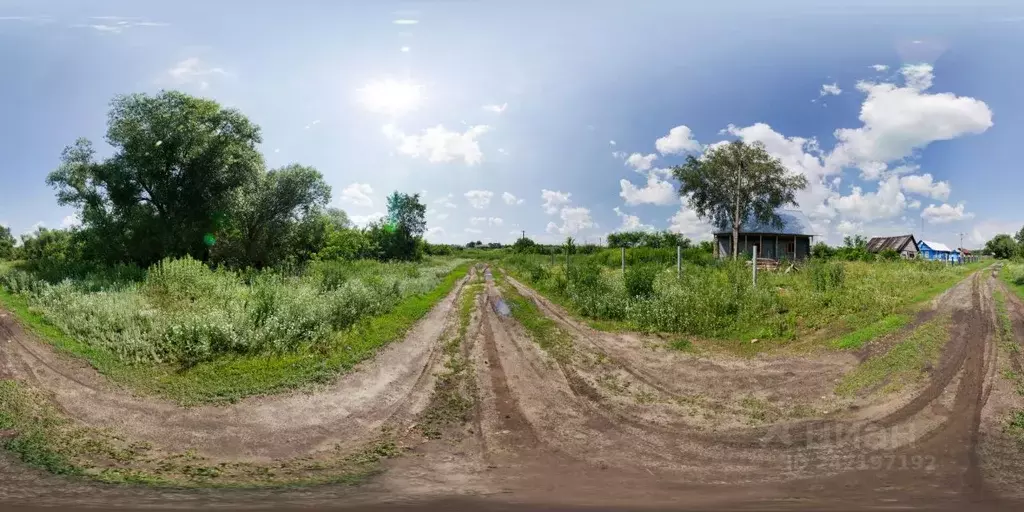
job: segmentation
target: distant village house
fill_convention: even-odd
[[[809,220],[802,212],[794,210],[781,210],[777,212],[782,221],[782,228],[762,223],[751,217],[742,224],[739,236],[739,254],[750,259],[756,246],[758,250],[758,258],[766,258],[776,260],[801,260],[809,257],[813,236]],[[732,256],[732,235],[731,226],[715,231],[715,253],[718,258],[727,258]]]
[[[960,253],[941,243],[923,240],[918,243],[919,251],[922,257],[929,260],[950,262],[955,263],[960,263]]]
[[[866,251],[877,254],[885,250],[892,250],[900,254],[900,256],[906,259],[912,259],[918,257],[919,251],[918,244],[913,234],[888,237],[874,237],[869,240],[866,247]]]

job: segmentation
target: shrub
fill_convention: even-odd
[[[634,298],[638,297],[645,298],[650,297],[654,292],[654,282],[661,269],[658,265],[646,264],[627,268],[624,277],[624,281],[627,295]]]
[[[334,333],[353,327],[359,320],[391,311],[403,298],[430,292],[454,268],[458,261],[432,262],[428,264],[363,262],[316,262],[303,273],[291,274],[267,270],[242,273],[221,269],[214,270],[188,257],[179,260],[167,259],[151,267],[141,281],[128,281],[97,291],[71,279],[53,285],[35,277],[32,273],[13,269],[0,270],[0,286],[28,297],[31,306],[41,311],[50,323],[73,338],[106,349],[128,362],[171,362],[186,367],[228,354],[281,353],[332,341]]]
[[[878,252],[878,259],[885,261],[896,261],[901,259],[900,254],[896,251],[892,249],[886,249]]]

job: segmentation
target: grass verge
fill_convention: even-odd
[[[475,281],[463,289],[459,302],[459,319],[458,332],[444,344],[445,362],[445,370],[438,378],[430,403],[422,415],[419,424],[419,428],[425,437],[432,439],[440,438],[445,427],[454,424],[469,421],[476,394],[475,384],[471,376],[469,362],[462,350],[468,331],[477,298],[484,286]]]
[[[866,342],[893,332],[907,325],[911,319],[909,315],[903,314],[895,314],[884,317],[880,320],[861,328],[848,333],[832,341],[831,346],[835,348],[844,349],[856,349],[862,347]]]
[[[569,334],[564,331],[552,320],[543,314],[532,301],[522,296],[514,287],[499,278],[496,273],[495,279],[510,310],[512,315],[526,330],[533,339],[548,353],[560,363],[568,363],[573,353],[573,343]]]
[[[161,453],[145,443],[131,443],[109,431],[79,426],[61,414],[44,394],[11,380],[0,380],[0,444],[28,465],[56,474],[81,476],[109,483],[125,483],[175,487],[224,487],[255,488],[328,484],[356,484],[379,472],[379,464],[382,460],[399,455],[400,450],[387,431],[378,440],[354,454],[329,452],[312,457],[273,461],[263,464],[236,462],[214,462],[191,453]]]
[[[198,364],[186,370],[171,365],[125,364],[110,352],[68,337],[30,307],[25,297],[0,289],[0,305],[15,314],[30,331],[67,354],[87,360],[94,368],[113,382],[131,391],[169,399],[181,405],[233,402],[248,396],[272,394],[316,384],[328,383],[360,362],[373,356],[378,349],[401,337],[455,287],[468,271],[469,263],[459,266],[429,293],[406,298],[391,311],[383,315],[363,319],[350,329],[337,335],[333,341],[320,349],[305,349],[285,354],[226,357]]]
[[[897,391],[907,385],[918,381],[925,375],[926,369],[936,363],[943,347],[949,339],[949,317],[941,317],[922,324],[905,339],[891,348],[884,354],[869,359],[844,376],[836,388],[836,393],[841,396],[851,396],[876,392],[887,393]]]

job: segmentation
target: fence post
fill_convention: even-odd
[[[621,247],[621,269],[623,276],[625,272],[625,247]]]
[[[677,244],[677,278],[681,276],[681,246]]]
[[[758,250],[758,246],[755,245],[753,248],[752,267],[753,286],[756,287],[757,281],[757,266]]]

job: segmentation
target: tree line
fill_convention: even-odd
[[[262,141],[260,128],[236,109],[224,108],[216,102],[175,91],[163,91],[155,95],[137,94],[117,96],[111,103],[105,140],[113,150],[111,156],[99,159],[92,142],[82,138],[63,150],[59,167],[48,175],[46,182],[56,190],[58,204],[74,208],[81,225],[70,230],[41,230],[23,237],[19,248],[8,228],[0,228],[0,257],[67,262],[149,265],[167,257],[191,257],[211,264],[260,268],[320,258],[372,258],[384,260],[414,260],[425,254],[425,206],[418,194],[393,193],[387,198],[388,216],[363,228],[354,227],[343,210],[328,208],[332,190],[317,169],[296,163],[269,170],[257,148]]]
[[[997,235],[987,242],[982,251],[983,254],[990,255],[1002,259],[1010,259],[1024,257],[1024,226],[1015,235],[1005,234],[1001,234]]]

